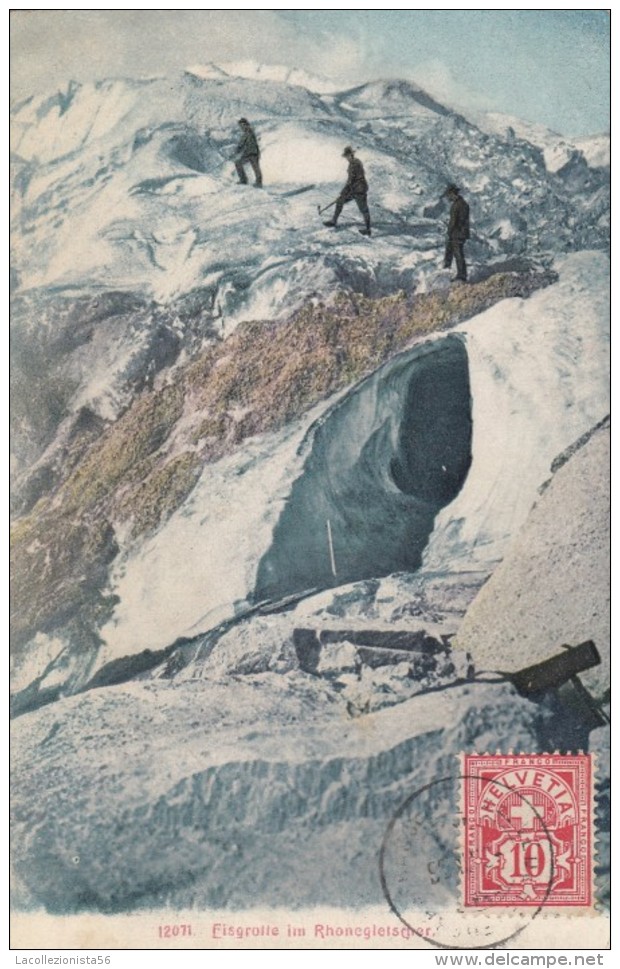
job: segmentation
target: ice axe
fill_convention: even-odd
[[[317,207],[319,216],[325,212],[329,209],[336,205],[339,199],[335,199],[334,201],[330,203],[323,207],[322,208],[319,204]]]

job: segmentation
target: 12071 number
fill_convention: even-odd
[[[191,936],[192,934],[192,929],[191,924],[177,924],[173,925],[158,925],[158,936],[161,938],[171,938]]]

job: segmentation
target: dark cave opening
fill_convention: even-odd
[[[430,355],[420,360],[408,384],[405,405],[398,438],[398,450],[390,462],[390,468],[394,482],[401,491],[433,504],[443,507],[455,498],[465,481],[471,462],[472,425],[469,380],[467,362],[462,345],[456,343],[449,352]],[[463,352],[454,352],[459,345]]]

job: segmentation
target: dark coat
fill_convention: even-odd
[[[449,221],[447,233],[449,239],[462,242],[470,238],[469,212],[469,205],[459,194],[451,205]]]
[[[354,157],[350,157],[348,165],[348,175],[347,182],[343,191],[351,197],[365,196],[368,191],[368,185],[366,180],[363,166],[361,161]]]
[[[260,152],[256,136],[252,128],[248,125],[243,127],[241,138],[237,146],[235,156],[236,160],[242,161],[253,157],[260,158]]]

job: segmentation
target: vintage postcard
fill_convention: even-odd
[[[11,229],[12,581],[11,722],[12,947],[20,948],[603,949],[609,931],[609,464],[610,22],[607,10],[12,10],[11,27]]]

